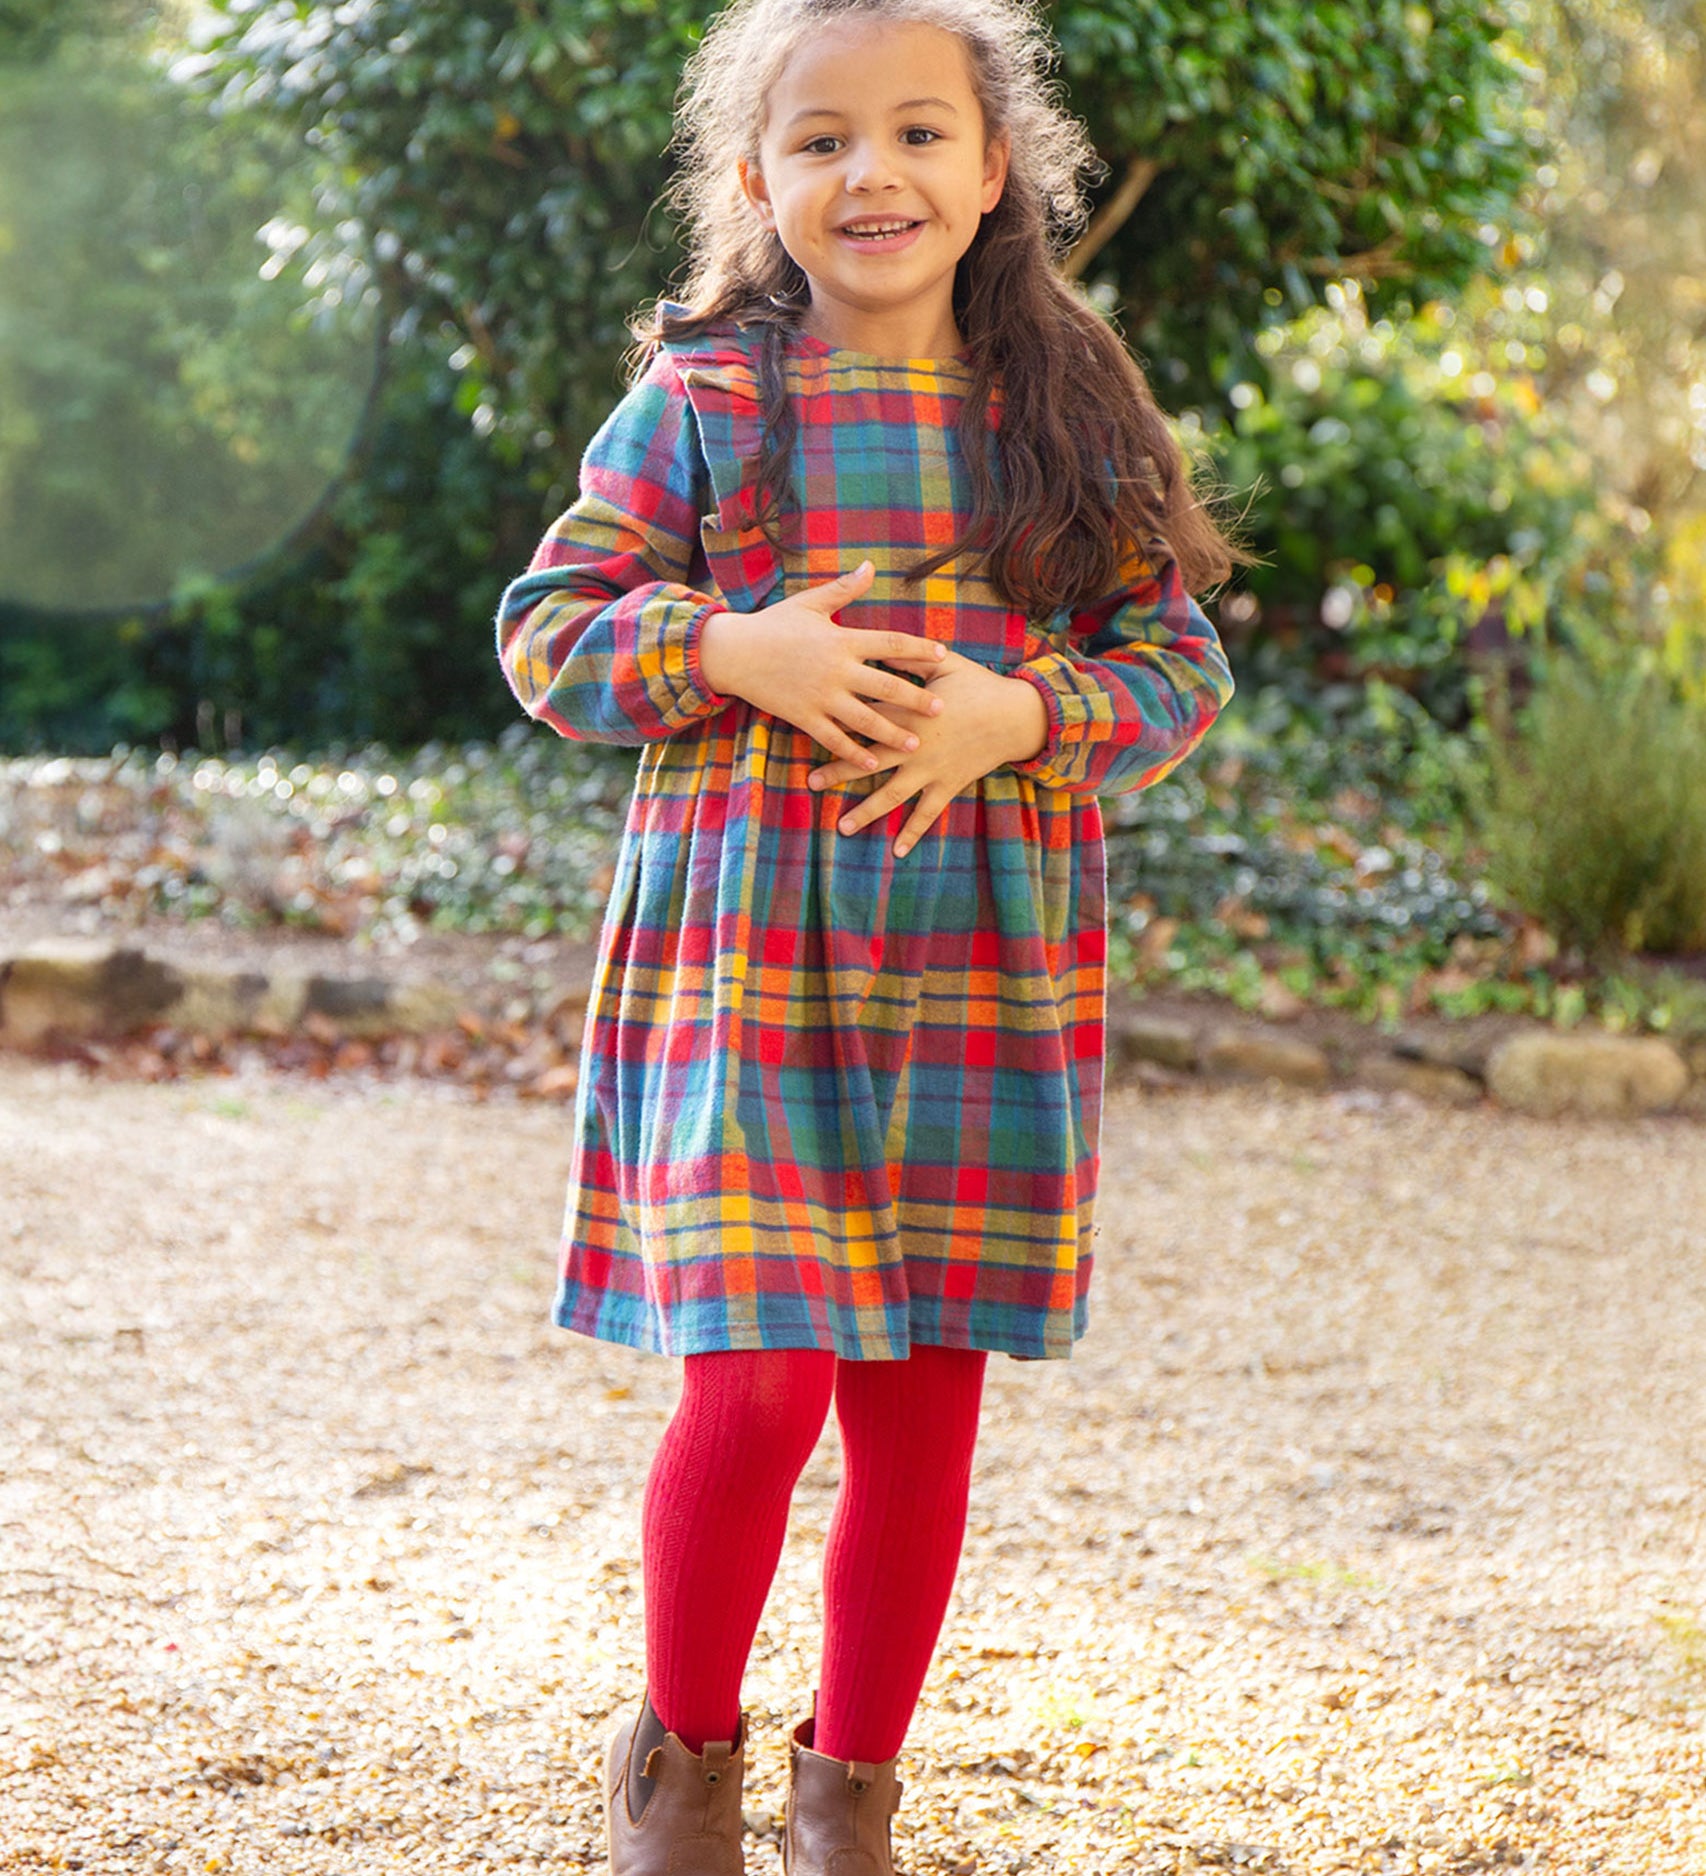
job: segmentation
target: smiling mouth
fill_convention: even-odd
[[[878,242],[909,233],[921,225],[920,221],[895,218],[877,222],[856,222],[842,225],[837,232],[855,241]]]

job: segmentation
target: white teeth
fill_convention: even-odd
[[[906,231],[915,224],[909,221],[901,221],[879,224],[846,224],[842,231],[857,237],[877,238]]]

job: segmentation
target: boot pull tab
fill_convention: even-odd
[[[875,1765],[865,1762],[848,1762],[847,1781],[850,1789],[855,1793],[862,1794],[875,1781]]]
[[[653,1748],[647,1756],[642,1771],[642,1776],[655,1779],[661,1775],[664,1748],[660,1745]]]
[[[702,1757],[703,1763],[702,1777],[706,1784],[720,1783],[732,1757],[732,1741],[706,1742]]]

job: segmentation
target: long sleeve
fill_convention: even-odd
[[[1177,563],[1169,557],[1159,575],[1140,554],[1128,562],[1123,585],[1106,599],[1069,617],[1066,649],[1053,649],[1013,667],[1007,674],[1030,682],[1042,695],[1049,717],[1048,740],[1036,756],[1009,766],[1055,789],[1104,795],[1135,791],[1162,779],[1192,751],[1234,691],[1232,675],[1212,624],[1184,587]]]
[[[579,497],[542,538],[526,573],[506,587],[496,614],[496,651],[510,687],[529,716],[576,740],[633,745],[659,740],[724,709],[732,700],[707,686],[700,667],[699,638],[706,620],[726,602],[687,583],[701,544],[700,525],[709,485],[694,418],[674,363],[661,351],[593,438],[582,460]]]

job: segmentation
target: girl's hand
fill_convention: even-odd
[[[1043,747],[1048,733],[1047,709],[1036,689],[1023,679],[1003,676],[952,651],[938,663],[891,656],[884,662],[928,678],[923,692],[939,695],[948,706],[937,719],[920,724],[916,753],[881,752],[881,766],[895,768],[892,776],[851,807],[838,823],[841,833],[854,833],[916,795],[919,803],[895,840],[896,855],[905,855],[957,794],[1006,762],[1029,759]],[[806,779],[813,788],[827,787],[867,772],[864,763],[839,759],[813,771]]]
[[[874,566],[867,559],[856,570],[750,614],[714,613],[703,626],[700,645],[700,670],[713,691],[736,696],[796,726],[864,774],[881,764],[850,732],[855,730],[898,750],[917,746],[910,722],[942,710],[943,702],[904,678],[875,667],[875,661],[917,660],[923,642],[915,634],[852,628],[837,624],[831,614],[867,593],[874,578]],[[938,668],[932,655],[917,667],[923,672]]]

